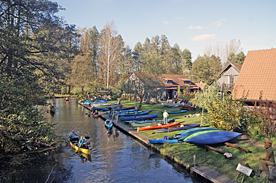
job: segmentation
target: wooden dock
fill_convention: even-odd
[[[205,178],[212,182],[217,183],[236,183],[236,182],[220,174],[214,170],[208,167],[204,166],[199,166],[195,167],[192,167],[191,170],[193,172],[200,175]],[[150,147],[160,152],[157,147],[152,144],[150,146],[149,142],[149,138],[146,136],[138,132],[134,129],[127,126],[120,122],[114,123],[113,124],[114,126],[140,141],[145,145],[148,147]],[[104,120],[108,119],[108,115],[106,113],[100,112],[99,113],[99,117],[103,119]],[[92,111],[92,107],[88,107],[90,106],[88,105],[79,104],[81,105],[91,111]],[[173,159],[175,159],[169,156],[168,157],[168,158]],[[186,166],[182,164],[180,164],[183,166]]]
[[[195,166],[197,167],[192,167],[192,172],[194,172],[211,181],[211,182],[218,183],[236,183],[236,182],[220,174],[214,170],[208,167],[204,166]]]

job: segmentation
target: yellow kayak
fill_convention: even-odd
[[[71,148],[72,146],[76,151],[77,152],[81,152],[85,154],[89,154],[90,156],[91,152],[91,149],[89,148],[90,149],[81,148],[77,146],[76,147],[77,143],[74,143],[74,144],[70,141]]]

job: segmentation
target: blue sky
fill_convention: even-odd
[[[161,36],[163,34],[167,37],[171,46],[177,43],[183,51],[186,48],[190,50],[192,54],[192,60],[196,59],[198,55],[203,55],[207,47],[228,43],[233,39],[240,40],[242,50],[246,55],[249,50],[254,50],[276,48],[276,24],[275,20],[276,14],[276,0],[52,0],[67,9],[58,13],[59,16],[64,17],[68,24],[74,24],[78,27],[82,28],[84,27],[91,28],[95,25],[99,32],[107,22],[114,21],[118,33],[121,34],[126,44],[133,48],[139,42],[144,43],[146,37],[151,38],[157,35]]]

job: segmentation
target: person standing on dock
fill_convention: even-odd
[[[163,124],[167,124],[168,122],[168,117],[169,115],[166,110],[164,110],[163,115]]]

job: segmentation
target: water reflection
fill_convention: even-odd
[[[88,111],[79,105],[72,99],[70,103],[62,99],[60,100],[54,100],[50,101],[55,106],[56,110],[55,115],[51,116],[49,112],[44,114],[48,117],[49,122],[57,123],[57,127],[56,134],[66,138],[73,128],[78,135],[91,137],[86,141],[91,143],[92,149],[91,155],[77,153],[69,146],[64,147],[57,150],[39,154],[34,158],[32,162],[19,167],[12,167],[6,171],[3,175],[3,166],[1,172],[3,182],[93,182],[181,182],[197,182],[180,170],[176,170],[173,166],[141,144],[141,145],[114,127],[108,133],[103,120],[89,116]]]

